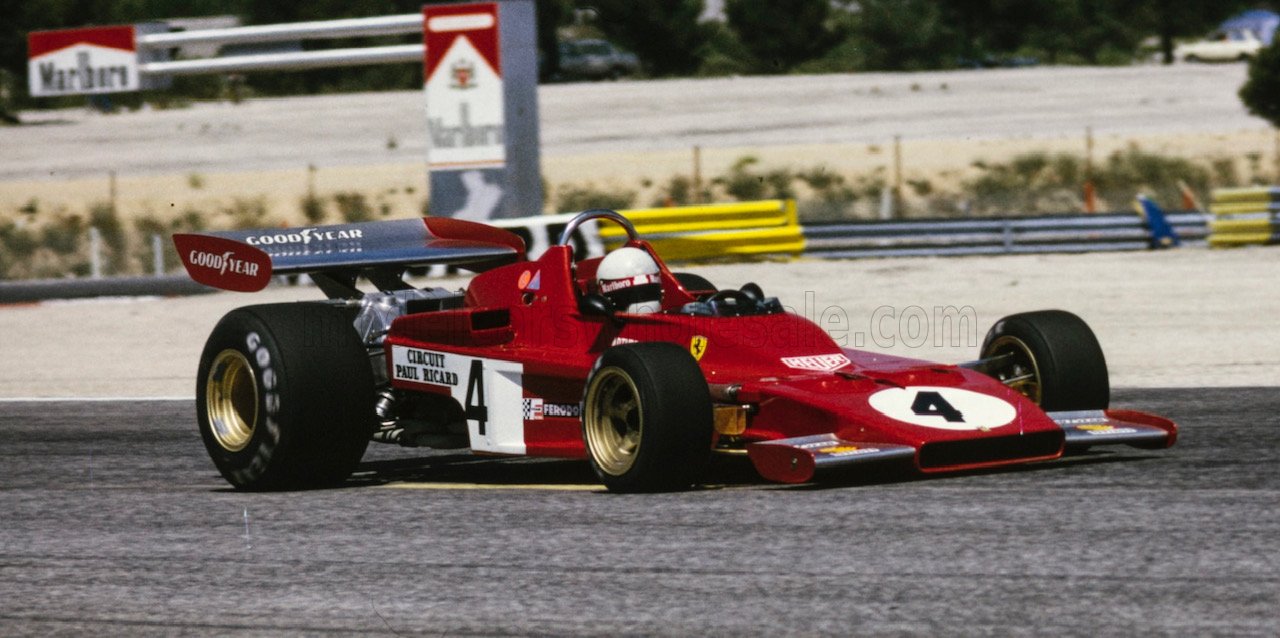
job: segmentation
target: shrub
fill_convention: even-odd
[[[87,235],[87,230],[81,218],[77,216],[58,218],[42,228],[38,245],[48,249],[59,255],[66,255],[79,252]],[[26,254],[30,255],[34,251],[34,247]]]
[[[317,224],[322,222],[325,218],[327,214],[323,199],[310,194],[303,197],[300,202],[300,208],[305,219],[311,224]]]
[[[1184,182],[1195,190],[1203,191],[1208,189],[1212,181],[1209,169],[1184,158],[1163,156],[1142,151],[1135,146],[1109,155],[1103,166],[1094,173],[1099,195],[1114,207],[1127,204],[1140,191],[1144,191],[1158,201],[1177,201],[1180,196],[1179,182]]]
[[[980,214],[1003,213],[1043,213],[1077,211],[1082,209],[1083,185],[1087,177],[1083,157],[1067,154],[1027,153],[1016,157],[1007,164],[974,163],[982,174],[964,184],[964,194],[974,198],[973,210]],[[1145,192],[1159,201],[1179,201],[1179,181],[1196,190],[1205,190],[1215,183],[1214,176],[1233,182],[1237,179],[1233,165],[1215,163],[1213,172],[1204,166],[1183,158],[1158,155],[1132,147],[1110,155],[1093,169],[1093,181],[1104,207],[1123,208],[1140,192]],[[1236,184],[1216,182],[1222,187]]]
[[[228,227],[235,229],[247,229],[263,227],[269,225],[267,218],[267,206],[265,198],[260,196],[253,198],[234,198],[231,204],[222,208],[221,214],[228,218]]]
[[[655,207],[672,206],[686,206],[701,202],[710,202],[713,198],[711,192],[705,185],[700,189],[695,189],[692,179],[685,175],[673,175],[659,190],[651,205]]]
[[[721,187],[728,196],[739,201],[752,201],[766,199],[790,199],[796,196],[793,184],[796,177],[788,168],[774,169],[764,173],[758,173],[752,169],[760,161],[757,157],[748,155],[739,158],[725,175],[713,179],[712,183]]]
[[[333,196],[340,218],[347,223],[354,223],[370,221],[374,219],[374,213],[364,194],[356,191],[337,193]]]
[[[4,221],[0,226],[0,279],[18,278],[17,268],[28,259],[40,245],[40,241],[33,232],[28,229],[20,227],[9,221]]]
[[[615,210],[627,209],[632,207],[637,197],[637,193],[631,190],[611,189],[600,189],[588,183],[588,185],[562,185],[556,189],[555,201],[556,209],[561,212],[574,212],[597,208],[603,208]]]

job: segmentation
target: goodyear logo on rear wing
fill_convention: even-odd
[[[174,234],[173,239],[184,266],[191,278],[198,283],[223,289],[242,292],[251,292],[263,289],[269,281],[272,273],[270,258],[258,249],[224,238],[191,234]]]
[[[283,245],[309,245],[314,241],[318,242],[359,239],[363,239],[363,230],[356,228],[350,228],[346,229],[338,228],[319,229],[305,228],[306,229],[263,233],[259,235],[251,235],[245,238],[245,242],[254,246]]]

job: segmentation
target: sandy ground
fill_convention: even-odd
[[[695,269],[723,288],[754,280],[795,310],[822,322],[835,338],[873,350],[947,362],[974,359],[982,336],[998,318],[1015,312],[1047,308],[1071,309],[1094,327],[1106,353],[1115,387],[1280,386],[1280,298],[1273,294],[1280,273],[1276,249],[1252,248],[1222,251],[1199,249],[1113,254],[904,259],[709,266]],[[0,307],[0,397],[193,396],[195,367],[206,336],[223,313],[244,304],[321,298],[314,288],[273,288],[255,295],[225,293],[187,298],[47,302],[38,305]],[[936,319],[936,308],[954,306],[973,319],[973,327],[948,327]],[[439,284],[459,288],[466,280],[453,278]]]
[[[1171,67],[1065,68],[619,82],[541,86],[539,93],[544,176],[550,185],[575,184],[639,191],[642,206],[656,197],[653,185],[693,171],[692,147],[702,146],[702,175],[718,176],[743,155],[757,155],[765,167],[826,167],[851,178],[892,171],[894,135],[901,135],[905,178],[941,186],[959,181],[974,161],[1000,161],[1027,150],[1084,153],[1086,127],[1094,129],[1096,159],[1129,145],[1204,160],[1233,156],[1244,176],[1273,170],[1277,142],[1263,121],[1248,115],[1235,94],[1244,77],[1244,65],[1179,65]],[[0,130],[0,217],[35,202],[40,210],[77,212],[109,198],[109,171],[116,171],[119,209],[128,216],[192,209],[213,213],[239,199],[263,198],[277,221],[296,219],[310,179],[321,196],[353,191],[365,194],[372,206],[398,216],[418,215],[426,198],[425,123],[419,91],[253,100],[243,104],[196,104],[192,108],[102,116],[78,110],[23,114],[33,125]]]

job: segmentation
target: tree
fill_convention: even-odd
[[[1247,80],[1239,92],[1242,101],[1251,113],[1267,120],[1274,126],[1280,127],[1280,46],[1272,44],[1261,51],[1255,60],[1250,63]]]
[[[709,33],[707,26],[698,22],[705,5],[702,0],[651,0],[643,2],[632,0],[596,0],[591,4],[596,13],[596,24],[607,38],[635,52],[653,74],[661,76],[690,74],[699,68],[700,53]]]
[[[728,0],[724,6],[728,24],[738,35],[742,43],[754,56],[758,70],[769,72],[786,72],[800,63],[819,57],[839,43],[843,35],[833,29],[830,0]]]
[[[536,5],[537,37],[537,44],[541,62],[539,70],[540,78],[554,77],[560,71],[558,28],[567,22],[572,14],[572,5],[570,0],[537,0]]]
[[[853,36],[856,40],[856,48],[862,52],[866,70],[916,70],[951,66],[963,50],[964,45],[943,5],[929,0],[863,0],[861,6]]]

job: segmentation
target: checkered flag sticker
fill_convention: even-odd
[[[541,420],[544,415],[543,409],[544,405],[543,399],[523,399],[523,418],[525,421],[536,420]]]

